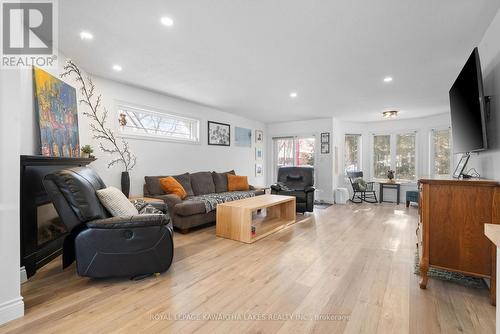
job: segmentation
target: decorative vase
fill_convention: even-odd
[[[393,182],[394,176],[394,172],[393,170],[389,170],[387,173],[387,176],[389,180],[389,182]]]
[[[81,157],[84,158],[89,158],[90,156],[90,154],[88,153],[83,153],[82,151]]]
[[[121,187],[122,191],[127,198],[129,197],[130,189],[130,178],[128,170],[121,173]]]

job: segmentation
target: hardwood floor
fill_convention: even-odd
[[[169,333],[454,333],[495,333],[495,308],[489,304],[488,291],[464,287],[451,283],[430,279],[427,290],[418,289],[418,276],[413,274],[417,209],[389,204],[351,205],[332,206],[305,217],[303,221],[250,245],[215,237],[215,227],[210,227],[186,235],[174,234],[175,252],[174,263],[167,273],[140,281],[118,280],[95,280],[77,277],[74,267],[62,272],[59,258],[53,261],[22,286],[27,316],[0,327],[0,333]],[[203,317],[211,315],[212,321]]]

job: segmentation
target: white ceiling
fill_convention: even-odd
[[[472,49],[479,41],[500,6],[499,0],[353,0],[347,1],[327,0],[185,0],[173,1],[65,0],[60,2],[60,47],[63,53],[78,62],[81,67],[93,74],[191,100],[250,118],[268,122],[308,119],[335,116],[345,120],[360,121],[380,120],[382,110],[400,109],[402,119],[448,112],[448,90]],[[169,29],[160,24],[161,16],[171,16],[175,25]],[[83,29],[93,33],[94,41],[80,41],[79,34]],[[122,73],[113,72],[111,65],[118,62],[123,68]],[[382,81],[387,74],[395,80],[388,85]],[[289,97],[290,91],[298,91],[296,100]]]

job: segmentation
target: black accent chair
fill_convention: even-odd
[[[374,189],[374,182],[366,182],[366,187],[362,187],[359,182],[359,180],[363,179],[363,172],[346,172],[353,190],[353,195],[350,202],[356,203],[360,203],[364,202],[371,203],[378,203],[375,190]]]
[[[166,271],[170,267],[173,257],[173,249],[172,228],[168,214],[142,214],[124,217],[112,217],[101,204],[95,191],[106,187],[102,180],[93,169],[86,167],[78,167],[59,171],[46,176],[43,181],[44,186],[62,221],[65,225],[69,233],[65,238],[63,246],[63,269],[76,260],[78,275],[95,278],[118,277],[124,277],[135,278]]]
[[[313,212],[314,206],[314,194],[315,190],[314,185],[314,168],[310,167],[281,167],[278,171],[278,183],[271,185],[271,193],[281,195],[292,196],[296,196],[296,211],[301,213],[308,212]]]

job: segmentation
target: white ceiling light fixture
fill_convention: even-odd
[[[292,92],[289,94],[290,98],[294,99],[298,96],[297,92]]]
[[[388,119],[393,119],[397,117],[398,115],[398,111],[396,110],[388,110],[390,111],[385,111],[381,114],[383,114],[383,118]]]
[[[93,38],[93,34],[87,31],[81,31],[80,34],[80,38],[83,40],[92,40]]]
[[[393,81],[393,78],[389,76],[386,77],[382,80],[386,83],[389,83]]]
[[[117,64],[113,65],[112,68],[113,70],[118,72],[122,71],[122,66],[121,66]]]
[[[174,23],[173,19],[169,17],[165,16],[166,17],[162,17],[161,20],[160,20],[163,25],[168,27],[172,27]]]

